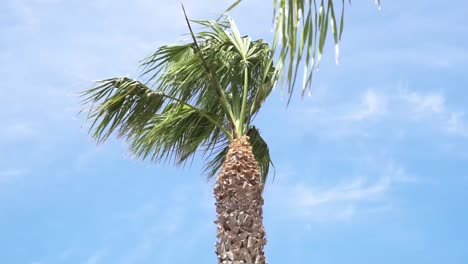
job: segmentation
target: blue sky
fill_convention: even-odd
[[[356,1],[348,8],[339,66],[335,65],[331,46],[327,51],[310,97],[296,98],[288,109],[278,89],[274,92],[255,122],[268,142],[277,168],[276,179],[267,183],[265,194],[265,222],[269,243],[266,248],[269,263],[296,263],[463,264],[468,262],[468,168],[468,101],[466,69],[468,65],[467,2],[457,0],[443,6],[439,1],[384,1],[381,11],[370,1]],[[91,87],[94,80],[117,76],[137,76],[139,60],[161,45],[181,41],[186,30],[178,1],[144,0],[127,1],[95,0],[2,0],[0,4],[0,72],[1,76],[0,135],[0,262],[7,264],[44,264],[215,263],[214,246],[215,233],[212,183],[201,176],[201,160],[195,159],[192,166],[181,169],[131,159],[122,141],[113,139],[99,147],[89,138],[84,117],[76,114],[80,108],[75,92]],[[271,7],[264,8],[259,0],[248,0],[232,14],[242,32],[256,38],[271,39]],[[185,5],[192,18],[212,18],[229,5],[230,1],[186,0]]]

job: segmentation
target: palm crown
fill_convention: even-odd
[[[204,153],[207,159],[205,171],[208,176],[216,175],[226,156],[230,140],[246,135],[249,136],[255,158],[259,163],[263,181],[267,177],[271,161],[267,145],[252,122],[260,107],[272,90],[277,80],[277,72],[272,65],[272,52],[269,46],[261,40],[252,41],[248,36],[241,36],[235,24],[228,16],[223,21],[192,21],[207,29],[194,34],[187,19],[192,39],[189,43],[161,47],[153,54],[142,61],[144,82],[125,77],[105,79],[97,82],[96,86],[83,92],[83,103],[90,106],[88,117],[94,121],[91,126],[92,136],[100,142],[104,141],[115,131],[118,136],[126,138],[132,153],[137,157],[150,159],[156,162],[163,160],[173,161],[178,165],[183,164],[198,151]]]

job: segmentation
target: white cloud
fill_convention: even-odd
[[[400,92],[400,97],[404,103],[407,103],[412,110],[417,112],[428,113],[441,113],[445,111],[445,98],[443,95],[435,93],[422,93],[414,91],[402,90]]]
[[[465,113],[461,111],[455,110],[447,105],[445,96],[441,94],[433,92],[425,92],[427,93],[405,90],[401,90],[399,94],[399,98],[401,101],[396,100],[395,106],[403,105],[407,109],[409,110],[410,117],[428,122],[435,129],[441,130],[451,135],[466,137],[468,136],[468,124],[464,117]]]
[[[27,173],[27,170],[21,169],[10,169],[8,170],[0,171],[0,176],[3,177],[14,177],[23,175]]]
[[[418,91],[406,89],[393,89],[393,91],[385,90],[368,89],[359,94],[360,101],[351,99],[347,102],[334,102],[321,105],[315,104],[311,107],[295,108],[288,115],[293,117],[287,119],[291,126],[298,126],[302,127],[307,124],[306,131],[313,133],[320,137],[336,139],[359,136],[367,137],[380,126],[392,124],[391,129],[383,133],[390,132],[396,137],[400,139],[422,125],[430,132],[437,133],[441,132],[451,136],[468,137],[468,122],[463,111],[459,111],[456,107],[447,103],[447,99],[443,94],[432,91]]]
[[[381,198],[388,190],[390,186],[390,181],[387,177],[380,178],[377,182],[372,182],[363,178],[358,177],[349,182],[326,188],[316,188],[313,186],[301,185],[302,191],[298,193],[298,204],[305,216],[318,219],[322,218],[338,220],[350,220],[356,213],[360,204],[370,201],[375,201]]]
[[[359,100],[353,100],[352,98],[350,103],[344,103],[338,106],[336,103],[331,103],[321,107],[316,105],[312,107],[299,109],[296,110],[297,113],[292,113],[292,116],[297,116],[297,119],[302,122],[305,119],[311,119],[322,122],[331,122],[335,124],[346,122],[344,123],[349,124],[364,121],[376,120],[383,117],[387,110],[387,95],[378,92],[374,89],[367,89],[359,95]],[[322,99],[326,102],[326,97]],[[332,105],[331,107],[327,105]]]
[[[369,89],[362,94],[361,104],[357,108],[349,117],[350,120],[362,121],[367,119],[371,119],[375,117],[379,116],[385,113],[386,108],[386,104],[385,99],[382,95],[377,94],[374,90]]]
[[[390,182],[388,178],[381,178],[377,181],[373,182],[361,177],[356,177],[347,182],[339,183],[333,186],[323,186],[302,182],[295,184],[287,184],[283,186],[274,186],[270,192],[272,197],[268,196],[268,203],[274,207],[270,209],[274,211],[279,210],[283,212],[283,216],[294,219],[302,219],[318,221],[335,221],[350,220],[356,213],[361,205],[367,202],[379,201],[388,190],[390,186]],[[281,202],[277,197],[281,197]]]
[[[447,127],[447,131],[454,134],[466,137],[468,137],[468,127],[467,123],[463,120],[464,114],[463,112],[451,112],[448,114]]]
[[[30,172],[26,169],[9,169],[1,171],[0,172],[0,184],[3,183],[7,183],[19,178],[23,176],[28,174]]]
[[[352,202],[376,198],[388,188],[389,183],[388,179],[384,178],[380,179],[378,182],[372,183],[367,182],[364,178],[359,177],[354,179],[351,182],[337,185],[329,188],[315,188],[311,186],[302,185],[298,185],[297,192],[300,198],[298,201],[299,205],[305,207],[310,207],[308,208],[319,206],[323,204],[337,202]]]
[[[301,137],[304,132],[311,133],[321,138],[332,139],[340,139],[352,136],[368,136],[367,128],[369,124],[379,124],[388,114],[389,96],[374,89],[367,89],[359,94],[359,98],[347,98],[347,102],[333,100],[326,95],[321,99],[321,103],[315,102],[310,107],[300,107],[294,106],[288,109],[289,113],[283,113],[283,109],[279,109],[277,114],[284,116],[285,122],[288,122],[290,127],[298,127],[301,129],[291,129],[291,131],[298,131]]]
[[[82,264],[97,264],[101,263],[101,259],[104,257],[105,253],[104,251],[100,250],[94,253],[85,260]]]
[[[276,215],[295,220],[302,219],[308,221],[348,221],[353,219],[356,215],[386,211],[391,209],[391,200],[388,196],[388,192],[398,184],[417,183],[418,179],[408,174],[404,168],[389,158],[389,160],[378,162],[374,160],[372,163],[375,163],[367,174],[377,174],[378,178],[366,176],[357,176],[353,177],[348,180],[339,182],[331,185],[315,184],[308,182],[278,182],[267,188],[266,197],[269,207],[266,211],[271,211]],[[379,168],[381,171],[380,175],[376,173]],[[278,210],[283,213],[277,214]]]
[[[20,18],[21,22],[22,22],[28,26],[35,26],[39,24],[39,21],[37,17],[34,13],[33,8],[29,5],[24,2],[26,1],[20,0],[10,0],[10,5],[16,15]]]

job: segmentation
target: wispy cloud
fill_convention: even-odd
[[[404,88],[397,88],[392,90],[384,89],[380,90],[374,89],[367,89],[360,93],[356,99],[351,98],[346,102],[332,103],[294,109],[288,122],[293,126],[303,127],[304,122],[309,124],[304,131],[328,138],[345,138],[351,136],[367,136],[371,133],[377,132],[381,135],[390,131],[382,131],[378,128],[391,124],[394,129],[398,128],[405,129],[409,134],[414,129],[419,128],[421,123],[425,124],[429,132],[438,133],[442,132],[449,136],[468,136],[468,122],[464,111],[459,110],[456,106],[448,103],[448,99],[441,92],[412,90]]]
[[[454,134],[463,136],[464,137],[468,137],[468,125],[466,121],[464,119],[465,113],[461,112],[451,112],[449,113],[448,114],[447,127],[447,131]]]
[[[362,177],[356,177],[348,181],[337,184],[333,186],[324,186],[301,182],[293,184],[288,184],[281,186],[273,187],[268,196],[271,206],[270,210],[274,212],[282,211],[282,215],[290,220],[323,221],[338,221],[349,220],[356,215],[356,211],[358,210],[368,202],[373,202],[380,201],[391,185],[389,179],[384,177],[374,182]],[[282,197],[280,199],[273,197]]]
[[[29,170],[25,169],[5,169],[7,170],[0,171],[0,184],[5,183],[7,183],[17,179],[29,173]]]
[[[283,217],[290,219],[312,221],[348,221],[360,213],[377,212],[390,209],[391,200],[387,196],[389,191],[399,184],[418,183],[419,179],[407,173],[403,166],[390,159],[378,164],[369,172],[363,172],[363,175],[376,173],[378,177],[366,176],[356,176],[331,184],[320,184],[303,181],[297,182],[279,182],[267,189],[267,198],[271,207],[267,210],[276,213],[281,210]],[[377,167],[380,167],[381,172],[377,174]]]
[[[424,93],[413,91],[404,90],[400,90],[399,97],[402,101],[402,103],[406,103],[412,111],[416,113],[429,114],[434,113],[439,114],[445,112],[445,97],[442,95],[437,93],[431,92]]]
[[[3,177],[14,177],[23,175],[27,173],[27,170],[23,169],[10,169],[8,170],[0,171],[0,176]]]
[[[299,127],[300,129],[293,130],[303,133],[312,133],[324,138],[340,139],[352,136],[367,136],[368,133],[367,128],[370,124],[378,124],[387,117],[390,110],[390,104],[388,95],[375,89],[367,89],[356,96],[355,98],[351,97],[346,98],[346,101],[336,101],[336,98],[330,98],[330,95],[323,95],[322,102],[306,107],[292,107],[288,115],[285,119],[291,127]],[[283,113],[277,113],[281,115],[286,115]]]
[[[97,251],[87,258],[82,264],[97,264],[101,263],[101,259],[104,257],[105,253],[106,252],[102,250],[98,250],[100,251]]]
[[[73,258],[76,253],[76,249],[74,248],[67,248],[62,251],[62,252],[57,255],[57,260],[61,263],[63,263],[70,262],[71,258]]]
[[[39,20],[36,15],[35,15],[32,7],[23,0],[11,0],[9,1],[10,7],[14,12],[21,22],[27,26],[36,26],[39,24]]]
[[[361,102],[357,108],[348,116],[345,119],[361,121],[378,117],[384,114],[386,110],[386,100],[384,96],[380,95],[375,91],[371,89],[369,89],[362,94],[361,98]]]
[[[451,135],[466,137],[468,136],[468,121],[464,118],[465,113],[447,105],[447,98],[442,94],[434,92],[420,92],[404,90],[400,90],[396,106],[397,108],[399,103],[409,110],[406,114],[409,117],[415,118],[430,123],[434,129],[439,129]]]

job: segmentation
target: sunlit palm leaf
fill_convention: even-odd
[[[98,82],[96,87],[83,92],[83,103],[90,107],[88,118],[93,122],[90,129],[94,138],[99,142],[103,142],[114,133],[128,141],[132,153],[137,157],[154,161],[173,161],[178,165],[183,164],[198,151],[215,154],[207,155],[207,174],[212,176],[217,173],[223,159],[222,155],[227,143],[234,137],[245,135],[251,136],[254,154],[260,165],[263,178],[266,178],[271,161],[266,144],[255,129],[249,126],[265,100],[272,90],[277,79],[277,72],[272,65],[272,52],[269,46],[261,40],[252,41],[249,37],[240,34],[233,21],[227,16],[225,21],[195,21],[206,30],[193,33],[193,41],[188,43],[160,47],[156,52],[142,61],[144,83],[124,77],[108,79]],[[235,130],[239,123],[244,123],[245,130]]]
[[[182,163],[193,154],[201,145],[210,145],[211,141],[227,138],[229,132],[224,129],[223,118],[215,113],[200,109],[161,92],[153,90],[137,81],[125,77],[121,78],[114,78],[100,81],[96,87],[86,91],[82,94],[84,104],[91,104],[88,118],[94,121],[90,129],[94,138],[99,142],[105,141],[115,131],[119,137],[125,137],[130,144],[132,152],[138,157],[145,158],[152,152],[150,158],[154,161],[159,161],[165,158],[171,158],[178,163]]]
[[[198,20],[193,22],[205,27],[206,30],[194,33],[194,42],[179,45],[165,46],[158,49],[155,53],[143,60],[144,75],[148,77],[148,83],[157,90],[184,101],[189,101],[195,106],[202,109],[208,109],[221,115],[224,113],[234,127],[234,121],[241,118],[242,95],[245,84],[245,69],[248,73],[247,79],[248,85],[246,102],[245,125],[252,121],[252,117],[257,113],[261,105],[272,90],[277,80],[277,72],[272,64],[272,50],[263,40],[252,41],[248,36],[242,37],[233,21],[227,16],[225,21]]]
[[[204,115],[192,108],[175,103],[172,103],[167,105],[162,113],[153,117],[147,124],[141,133],[132,138],[130,149],[137,157],[148,158],[156,162],[164,160],[174,160],[178,164],[182,164],[198,150],[201,146],[205,145],[214,140],[223,140],[226,138]]]
[[[130,135],[136,133],[145,126],[148,121],[158,112],[163,105],[165,99],[161,93],[156,93],[147,87],[136,81],[123,77],[125,78],[115,78],[98,81],[97,86],[82,93],[83,104],[90,104],[88,118],[94,121],[89,129],[93,132],[93,137],[99,142],[105,141],[115,130],[119,136]]]
[[[335,56],[336,62],[338,62],[339,50],[339,32],[342,32],[344,23],[342,22],[344,15],[345,1],[341,0],[341,21],[338,21],[335,15],[335,11],[336,7],[332,0],[324,0],[318,1],[291,0],[287,1],[279,1],[275,10],[276,28],[276,32],[274,40],[274,47],[278,46],[280,62],[278,70],[285,73],[282,75],[283,81],[286,81],[290,98],[295,87],[298,71],[302,66],[304,70],[303,79],[301,86],[302,96],[306,91],[311,89],[313,73],[319,67],[329,30],[331,28],[335,44]]]
[[[273,48],[277,54],[278,59],[276,67],[281,77],[281,86],[286,85],[290,100],[293,92],[296,86],[296,81],[298,77],[298,72],[303,68],[303,75],[301,87],[301,91],[302,95],[311,90],[313,75],[315,70],[318,70],[327,38],[328,33],[331,31],[333,37],[335,49],[335,59],[337,64],[339,59],[339,45],[343,31],[344,26],[345,0],[273,0],[275,32]],[[228,9],[225,13],[231,10],[242,1],[236,0]],[[380,0],[376,0],[376,4],[380,6]],[[339,19],[335,14],[340,14]]]

